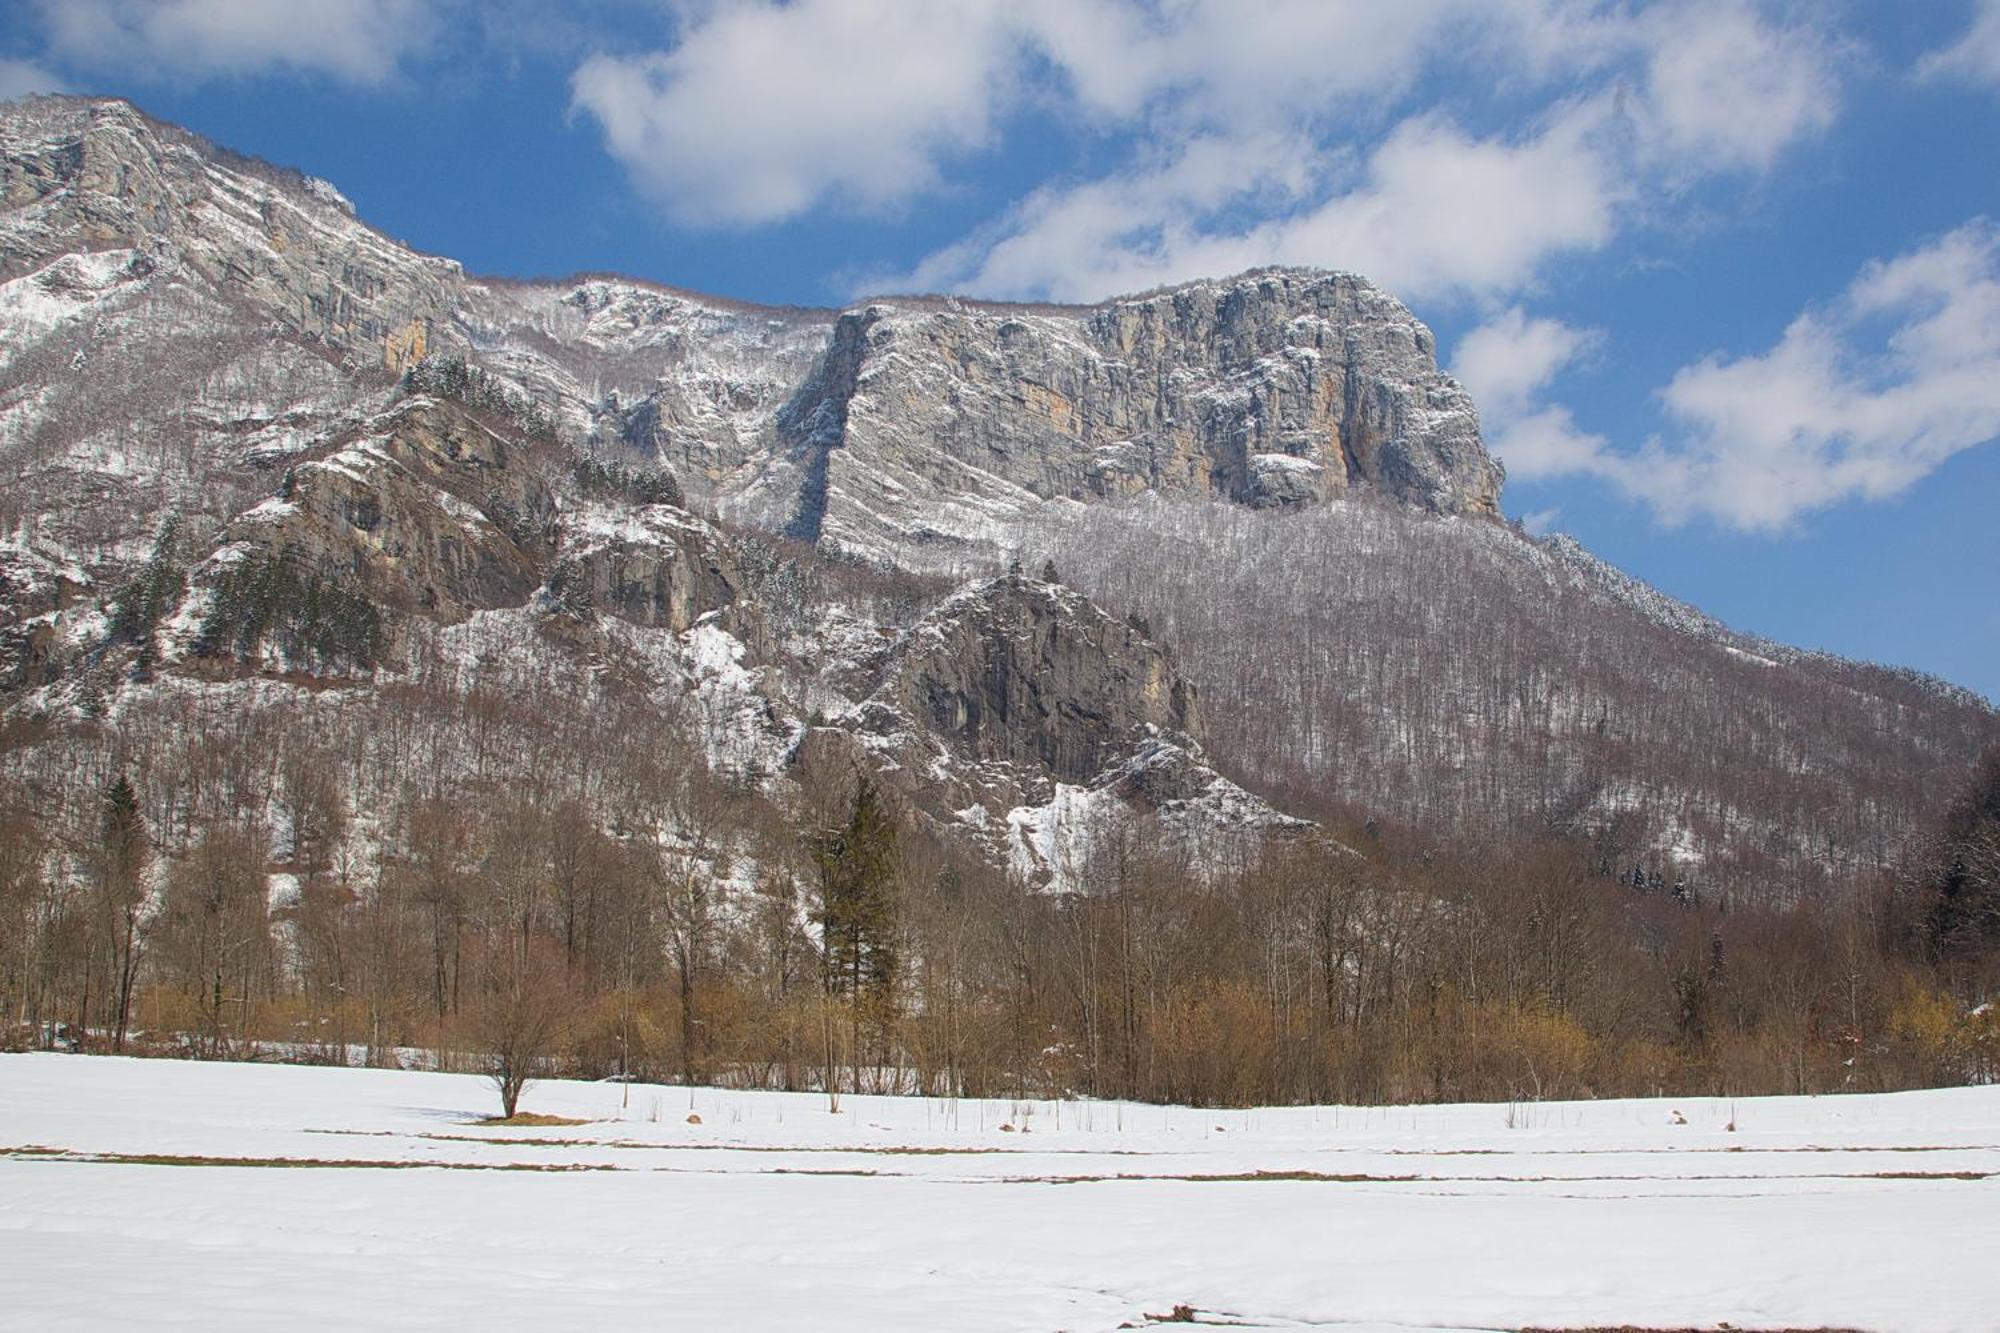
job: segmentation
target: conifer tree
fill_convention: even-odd
[[[98,910],[96,916],[100,943],[109,951],[111,966],[110,988],[113,1005],[113,1049],[122,1051],[128,1032],[133,994],[140,958],[139,922],[145,899],[144,871],[149,848],[144,820],[139,810],[136,792],[128,779],[121,775],[106,786],[103,799],[97,869]],[[88,999],[86,990],[84,1021],[78,1026],[88,1031]]]

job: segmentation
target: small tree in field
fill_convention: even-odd
[[[530,946],[499,947],[491,959],[474,1017],[473,1035],[483,1053],[484,1067],[501,1098],[502,1118],[513,1119],[525,1088],[538,1078],[546,1076],[568,1026],[571,1004],[567,973],[555,951],[536,941]]]

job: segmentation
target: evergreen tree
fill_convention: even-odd
[[[859,995],[865,991],[881,996],[894,987],[898,961],[894,929],[894,883],[901,859],[895,819],[872,778],[859,779],[849,817],[842,827],[822,834],[813,849],[822,887],[820,908],[825,982],[829,992]]]
[[[143,645],[149,643],[159,623],[178,603],[185,589],[185,574],[177,562],[179,520],[170,518],[162,527],[147,562],[116,594],[111,608],[108,629],[113,642]]]
[[[129,780],[122,775],[106,785],[103,798],[97,871],[98,908],[96,921],[100,944],[109,951],[114,1050],[122,1050],[126,1038],[140,957],[139,922],[145,899],[144,873],[149,846],[136,792]],[[88,994],[86,990],[84,1021],[78,1026],[88,1031]]]

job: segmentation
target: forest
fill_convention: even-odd
[[[1694,880],[1626,872],[1589,833],[1554,820],[1457,834],[1322,811],[1320,828],[1220,871],[1133,818],[1094,830],[1080,893],[1044,893],[967,853],[854,766],[802,766],[777,783],[710,764],[699,719],[548,640],[465,654],[418,637],[399,683],[344,689],[337,680],[170,676],[81,722],[13,724],[0,742],[0,1007],[9,1046],[487,1070],[514,1083],[539,1074],[947,1096],[1120,1097],[1214,1105],[1876,1090],[1994,1079],[2000,1065],[2000,756],[1962,794],[1941,793],[1929,825],[1882,865],[1779,898],[1723,894]]]

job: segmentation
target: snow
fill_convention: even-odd
[[[352,201],[330,182],[320,177],[308,175],[304,177],[302,184],[306,192],[312,197],[337,209],[351,217],[356,216],[356,208]]]
[[[1007,847],[1009,871],[1018,882],[1043,885],[1054,894],[1082,892],[1095,840],[1102,828],[1123,813],[1123,805],[1116,797],[1073,784],[1057,783],[1051,800],[1040,806],[1018,806],[1007,813],[1008,836]]]
[[[777,772],[796,735],[793,725],[779,720],[763,689],[763,672],[743,666],[747,646],[721,626],[717,613],[712,612],[680,636],[682,660],[692,680],[697,730],[711,769],[743,778],[763,779]]]
[[[1732,656],[1762,667],[1774,668],[1780,664],[1774,659],[1740,649],[1732,645],[1724,644],[1722,650]]]
[[[101,302],[114,291],[125,277],[135,252],[128,248],[64,255],[38,270],[0,284],[0,364],[5,364],[17,352],[66,323],[97,312]]]
[[[590,1120],[580,1126],[502,1130],[475,1122],[496,1104],[489,1084],[469,1075],[15,1054],[0,1057],[0,1299],[12,1327],[643,1327],[1108,1331],[1184,1303],[1243,1328],[1448,1329],[1608,1325],[1990,1330],[2000,1283],[1990,1252],[2000,1169],[2000,1087],[1847,1097],[1219,1111],[1139,1105],[844,1097],[838,1115],[817,1095],[560,1082],[531,1086],[523,1109]]]

